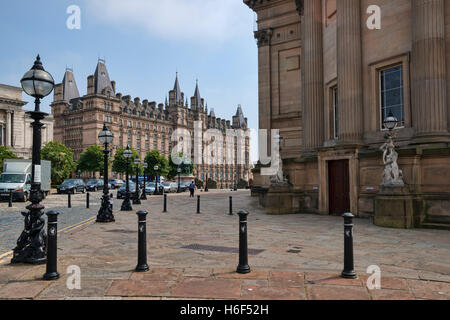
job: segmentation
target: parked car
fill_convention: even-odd
[[[178,186],[176,183],[172,182],[163,182],[162,185],[164,189],[164,193],[170,193],[177,192]]]
[[[190,182],[181,182],[180,185],[180,190],[181,192],[185,192],[189,190],[189,188]]]
[[[109,184],[112,186],[109,188],[114,189],[118,189],[123,186],[124,182],[123,180],[117,179],[110,179],[109,182]]]
[[[95,191],[93,192],[100,190],[104,187],[104,181],[100,179],[92,179],[88,181],[86,185],[86,191]]]
[[[79,179],[69,179],[65,181],[57,188],[57,193],[60,194],[65,194],[69,193],[74,194],[78,192],[80,192],[85,193],[86,189],[86,185],[84,184],[83,180]]]
[[[156,184],[153,182],[148,182],[145,188],[146,194],[153,194],[155,191]],[[158,183],[158,188],[160,193],[162,193],[164,188],[161,184]]]
[[[122,187],[120,187],[117,193],[117,199],[124,199],[126,194],[126,183],[124,183]],[[136,192],[136,184],[133,182],[129,181],[129,187],[130,197],[132,198],[135,196]]]

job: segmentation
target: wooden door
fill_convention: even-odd
[[[350,194],[349,171],[349,160],[340,160],[338,161],[330,161],[328,164],[329,193],[329,211],[330,215],[339,215],[350,211]]]

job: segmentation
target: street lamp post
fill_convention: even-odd
[[[54,80],[50,73],[45,71],[38,55],[32,68],[25,74],[21,80],[21,84],[24,91],[29,95],[35,98],[35,111],[27,112],[34,121],[32,124],[33,130],[32,163],[32,181],[30,195],[31,204],[25,208],[29,211],[21,213],[25,218],[25,226],[23,231],[17,241],[17,245],[13,252],[13,257],[10,263],[19,263],[42,264],[46,262],[46,240],[47,236],[44,227],[46,221],[42,218],[44,206],[40,204],[44,197],[41,188],[41,145],[42,141],[41,130],[43,125],[41,122],[47,114],[40,111],[40,100],[48,95],[53,91],[54,85]]]
[[[158,165],[155,165],[154,168],[155,174],[156,178],[155,176],[156,183],[155,188],[154,195],[158,195],[159,194],[158,185],[158,172],[159,168]]]
[[[140,197],[139,180],[138,181],[139,175],[139,167],[140,161],[139,159],[135,159],[134,162],[136,169],[136,186],[135,195],[133,199],[133,204],[139,205],[141,204]]]
[[[143,163],[144,173],[144,183],[143,190],[141,198],[141,200],[147,200],[146,191],[146,176],[148,165],[148,163],[146,162]]]
[[[108,157],[110,152],[108,149],[108,145],[112,144],[114,136],[112,132],[106,127],[105,123],[104,126],[98,137],[100,142],[104,145],[104,180],[103,195],[102,200],[101,207],[98,213],[96,222],[103,223],[109,223],[115,221],[112,209],[109,202],[109,197],[108,174]]]
[[[128,145],[126,149],[127,150],[124,150],[123,154],[126,160],[126,191],[125,198],[123,202],[121,207],[121,211],[133,211],[130,200],[129,181],[129,161],[132,156],[132,153]]]
[[[177,168],[178,178],[178,188],[177,193],[181,193],[180,177],[182,169],[179,167]]]
[[[204,192],[209,192],[208,185],[208,172],[207,170],[206,177],[206,183],[205,187]]]

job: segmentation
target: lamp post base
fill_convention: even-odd
[[[236,272],[240,274],[247,274],[251,272],[251,270],[249,266],[250,265],[238,265],[237,270]]]
[[[356,279],[357,277],[356,273],[353,271],[343,271],[341,275],[343,277],[341,278],[350,279]]]
[[[60,278],[60,274],[57,272],[50,272],[52,273],[48,273],[44,274],[43,279],[48,281],[55,280]]]
[[[129,198],[125,198],[125,199],[122,204],[121,209],[121,211],[131,211],[133,210],[131,204],[130,200]]]
[[[109,199],[108,195],[104,195],[102,201],[102,205],[98,213],[96,222],[99,223],[108,223],[115,222],[115,219],[110,205],[109,204]]]
[[[142,264],[144,265],[138,265],[135,270],[137,272],[145,272],[149,271],[149,266],[146,264]]]

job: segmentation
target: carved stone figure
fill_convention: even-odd
[[[388,135],[388,141],[379,148],[383,151],[383,161],[385,168],[382,174],[382,186],[404,186],[403,175],[402,171],[399,167],[397,162],[398,158],[398,154],[395,150],[395,146],[393,142],[393,137]]]

